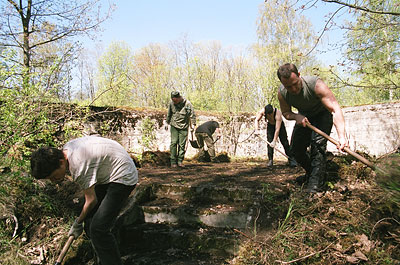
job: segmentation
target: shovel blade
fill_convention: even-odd
[[[199,145],[197,141],[198,140],[189,140],[191,145],[193,148],[197,148],[197,149],[201,147]]]

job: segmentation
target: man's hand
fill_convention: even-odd
[[[295,121],[296,119],[296,124],[299,125],[303,125],[301,126],[306,127],[306,124],[310,122],[308,121],[307,117],[304,116],[300,114],[296,114]]]
[[[79,237],[82,234],[83,230],[83,225],[81,222],[79,225],[78,221],[77,223],[78,217],[74,222],[69,231],[68,236],[74,235],[75,239]]]
[[[270,144],[271,147],[274,148],[275,148],[277,141],[275,140],[273,140]]]
[[[340,149],[338,150],[343,151],[345,147],[349,147],[349,142],[347,137],[346,136],[344,137],[340,137],[339,140],[337,147],[337,149]]]

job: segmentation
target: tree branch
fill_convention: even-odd
[[[337,0],[322,0],[323,2],[330,3],[336,3],[341,5],[346,6],[353,9],[359,10],[370,13],[379,14],[384,14],[389,15],[400,16],[400,14],[399,12],[381,11],[376,10],[372,10],[366,7],[362,6],[358,6],[354,4],[347,3]]]

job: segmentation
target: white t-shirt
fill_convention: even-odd
[[[112,182],[118,183],[130,186],[138,183],[138,173],[135,165],[132,159],[124,148],[117,141],[96,136],[88,136],[69,141],[64,145],[63,150],[67,150],[67,156],[69,164],[69,169],[74,181],[75,181],[80,185],[82,189],[86,189],[96,184],[106,184]]]

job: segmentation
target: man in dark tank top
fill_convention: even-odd
[[[292,134],[291,145],[291,149],[297,162],[305,169],[306,173],[304,181],[307,181],[307,191],[311,193],[317,192],[322,186],[326,171],[326,152],[327,140],[322,136],[314,132],[305,125],[310,123],[324,132],[329,135],[333,124],[335,125],[339,139],[338,149],[342,151],[344,147],[348,147],[348,140],[346,135],[344,117],[341,109],[333,93],[323,81],[317,77],[313,76],[308,76],[302,77],[294,64],[287,63],[279,67],[277,74],[279,79],[282,84],[278,91],[278,97],[282,113],[285,118],[289,120],[295,120],[296,124]],[[292,112],[292,106],[297,109],[298,113]],[[310,147],[310,153],[307,153],[307,147]]]
[[[289,158],[288,163],[290,167],[294,167],[297,165],[295,160],[291,152],[289,144],[286,130],[285,125],[283,121],[281,111],[276,108],[273,108],[272,104],[267,104],[264,108],[257,113],[255,121],[255,130],[258,134],[259,122],[264,116],[267,123],[267,139],[270,144],[267,144],[268,156],[269,160],[267,166],[273,166],[273,160],[274,148],[277,144],[278,136],[281,143],[284,148],[286,154]]]

